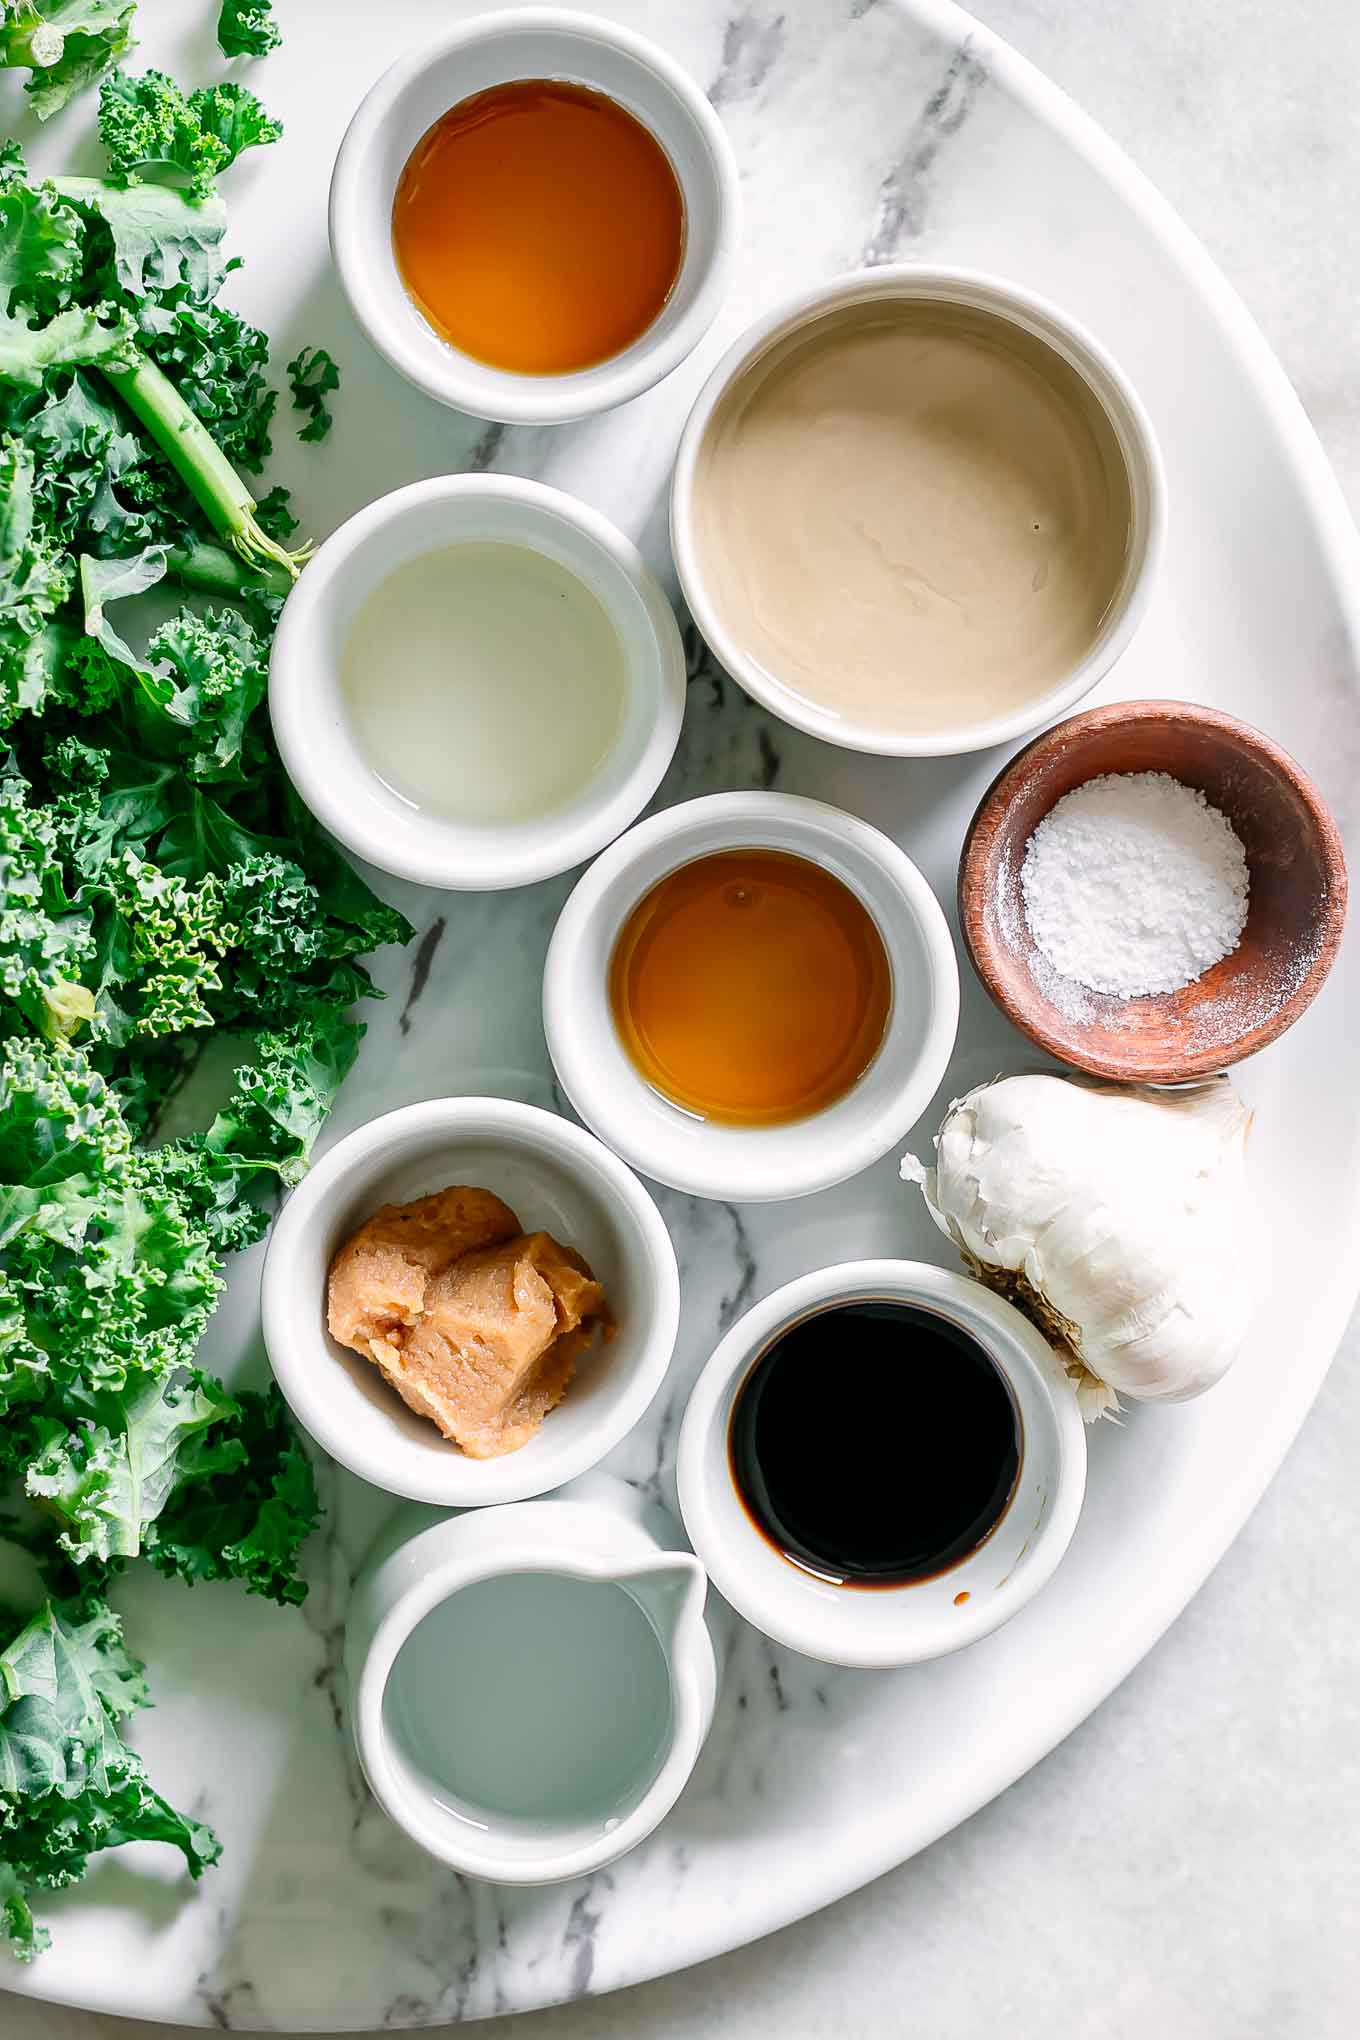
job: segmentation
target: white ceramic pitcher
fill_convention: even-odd
[[[619,1480],[592,1472],[550,1498],[441,1516],[422,1508],[401,1511],[360,1571],[345,1638],[352,1722],[362,1767],[385,1812],[430,1853],[464,1874],[506,1883],[545,1884],[592,1872],[642,1841],[673,1805],[694,1767],[712,1720],[718,1683],[716,1657],[704,1614],[708,1575],[693,1553],[665,1548],[669,1520]]]

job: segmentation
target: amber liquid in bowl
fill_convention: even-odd
[[[531,79],[497,85],[456,104],[425,132],[398,180],[392,215],[393,249],[406,288],[429,323],[452,345],[492,368],[523,374],[560,375],[588,369],[626,350],[651,326],[664,307],[679,275],[684,251],[684,205],[678,178],[664,150],[642,121],[602,93],[566,81]]]
[[[653,1089],[697,1118],[742,1125],[779,1124],[817,1113],[848,1092],[873,1059],[882,1041],[891,1005],[891,971],[883,940],[868,909],[840,879],[805,859],[772,849],[748,848],[702,857],[668,874],[635,905],[620,933],[611,958],[609,995],[616,1030],[636,1068]]]

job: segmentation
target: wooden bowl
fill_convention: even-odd
[[[1310,1004],[1325,979],[1339,945],[1347,898],[1347,875],[1339,832],[1318,791],[1296,763],[1267,736],[1215,710],[1178,701],[1121,702],[1071,717],[1039,736],[1013,758],[985,793],[966,835],[959,872],[960,923],[974,968],[991,997],[1013,1023],[1048,1053],[1084,1071],[1114,1080],[1170,1083],[1206,1075],[1246,1057],[1280,1036]],[[1197,981],[1175,992],[1124,999],[1079,988],[1058,975],[1032,942],[1021,897],[1020,872],[1030,835],[1056,802],[1075,787],[1100,774],[1163,771],[1197,788],[1227,817],[1244,845],[1250,876],[1248,918],[1238,947]]]

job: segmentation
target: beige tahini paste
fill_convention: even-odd
[[[708,426],[695,472],[695,532],[700,568],[722,623],[774,680],[831,716],[898,735],[944,732],[1013,712],[1062,683],[1090,649],[1122,582],[1130,536],[1129,478],[1113,428],[1084,379],[1051,348],[1000,318],[939,302],[899,300],[842,307],[778,342],[727,391]]]

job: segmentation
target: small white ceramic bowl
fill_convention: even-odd
[[[334,836],[371,864],[401,877],[450,890],[493,890],[531,883],[583,863],[625,829],[651,798],[675,750],[685,704],[685,657],[679,627],[669,602],[635,547],[604,517],[572,496],[533,481],[489,475],[456,475],[415,483],[382,497],[349,519],[318,550],[287,599],[274,640],[269,679],[270,714],[283,762],[301,797]],[[346,640],[362,605],[379,584],[404,563],[441,547],[467,541],[497,541],[543,553],[575,576],[595,595],[612,621],[625,654],[626,697],[621,724],[602,766],[574,798],[550,814],[511,823],[455,822],[408,805],[386,786],[363,757],[343,705],[339,676]]]
[[[1097,340],[1055,305],[991,274],[961,269],[892,265],[860,270],[787,301],[746,330],[719,362],[697,397],[677,450],[671,505],[672,544],[681,585],[694,621],[726,670],[757,700],[788,723],[834,745],[863,752],[908,756],[954,755],[989,748],[1025,735],[1066,711],[1098,682],[1126,650],[1147,609],[1165,537],[1165,481],[1160,452],[1150,421],[1133,388]],[[964,306],[998,317],[1046,343],[1084,379],[1110,422],[1126,466],[1130,486],[1131,528],[1124,574],[1093,644],[1073,671],[1055,676],[1052,687],[1012,713],[920,735],[849,720],[811,702],[750,655],[710,592],[696,539],[696,469],[708,426],[728,389],[766,353],[789,335],[849,306],[900,299],[926,300]]]
[[[597,1472],[546,1500],[422,1521],[423,1510],[399,1510],[361,1569],[349,1604],[345,1649],[354,1740],[369,1784],[388,1815],[433,1856],[464,1875],[529,1886],[590,1875],[638,1844],[670,1810],[694,1768],[713,1717],[718,1665],[704,1613],[707,1578],[694,1555],[671,1547],[678,1537],[630,1486]],[[500,1578],[529,1572],[605,1584],[631,1596],[646,1614],[669,1671],[670,1715],[653,1774],[624,1786],[606,1819],[547,1813],[499,1820],[489,1808],[460,1810],[403,1735],[399,1697],[404,1647],[426,1621],[457,1614],[454,1596]],[[433,1711],[456,1717],[484,1692],[481,1667],[450,1638],[451,1657],[438,1671],[429,1697]],[[536,1712],[554,1696],[530,1691],[508,1720],[502,1708],[497,1723],[511,1758],[522,1749]],[[595,1670],[623,1714],[637,1698],[628,1678],[637,1668],[626,1659]],[[489,1724],[474,1724],[484,1738]]]
[[[732,792],[697,799],[649,817],[595,862],[579,881],[558,919],[544,968],[544,1025],[558,1078],[581,1116],[613,1149],[646,1175],[692,1195],[744,1202],[791,1198],[830,1186],[868,1166],[896,1143],[918,1119],[944,1077],[958,1027],[959,981],[954,948],[943,912],[928,884],[906,854],[873,826],[820,802],[768,792]],[[865,904],[885,944],[892,974],[892,1001],[885,1038],[872,1064],[849,1093],[820,1112],[783,1125],[746,1127],[703,1121],[658,1094],[639,1073],[620,1040],[610,1012],[607,977],[614,943],[632,907],[667,873],[702,856],[743,846],[763,846],[800,856],[835,874]]]
[[[778,1643],[825,1662],[865,1668],[895,1667],[939,1657],[980,1639],[1013,1617],[1051,1578],[1074,1533],[1084,1497],[1087,1447],[1076,1395],[1058,1358],[1036,1329],[1012,1305],[969,1278],[920,1263],[880,1259],[833,1266],[794,1280],[753,1307],[723,1339],[697,1382],[683,1420],[678,1450],[679,1497],[687,1531],[713,1582],[739,1613]],[[933,1579],[895,1588],[847,1589],[813,1577],[782,1556],[757,1530],[734,1487],[729,1464],[728,1432],[735,1399],[751,1368],[780,1333],[811,1314],[839,1303],[867,1299],[904,1301],[937,1312],[980,1343],[1010,1387],[1022,1426],[1021,1464],[1011,1502],[989,1535],[968,1557]],[[831,1396],[855,1396],[850,1374],[828,1385]]]
[[[440,1098],[379,1116],[332,1147],[285,1202],[272,1233],[261,1287],[264,1335],[275,1377],[298,1421],[332,1458],[374,1485],[397,1495],[450,1508],[513,1501],[541,1495],[593,1467],[639,1421],[669,1366],[679,1322],[679,1280],[674,1248],[654,1202],[633,1174],[589,1133],[545,1110],[500,1098]],[[563,1400],[523,1448],[489,1461],[469,1458],[408,1408],[368,1360],[334,1342],[326,1329],[326,1282],[331,1259],[348,1236],[383,1203],[407,1201],[453,1184],[486,1187],[510,1204],[527,1230],[545,1229],[584,1255],[604,1289],[619,1330],[586,1353]]]
[[[401,59],[380,77],[358,108],[337,155],[330,191],[330,240],[337,271],[355,316],[372,343],[403,375],[440,402],[489,419],[532,424],[562,422],[598,413],[639,395],[676,368],[708,329],[725,295],[737,233],[739,194],[735,161],[722,124],[700,89],[666,53],[642,37],[596,16],[551,8],[528,8],[474,16]],[[507,81],[538,78],[567,80],[603,93],[634,115],[661,145],[677,176],[685,207],[685,241],[680,274],[660,315],[630,347],[591,368],[564,375],[524,375],[497,370],[454,348],[428,324],[406,291],[392,250],[391,211],[400,174],[419,140],[445,112],[473,95]]]

